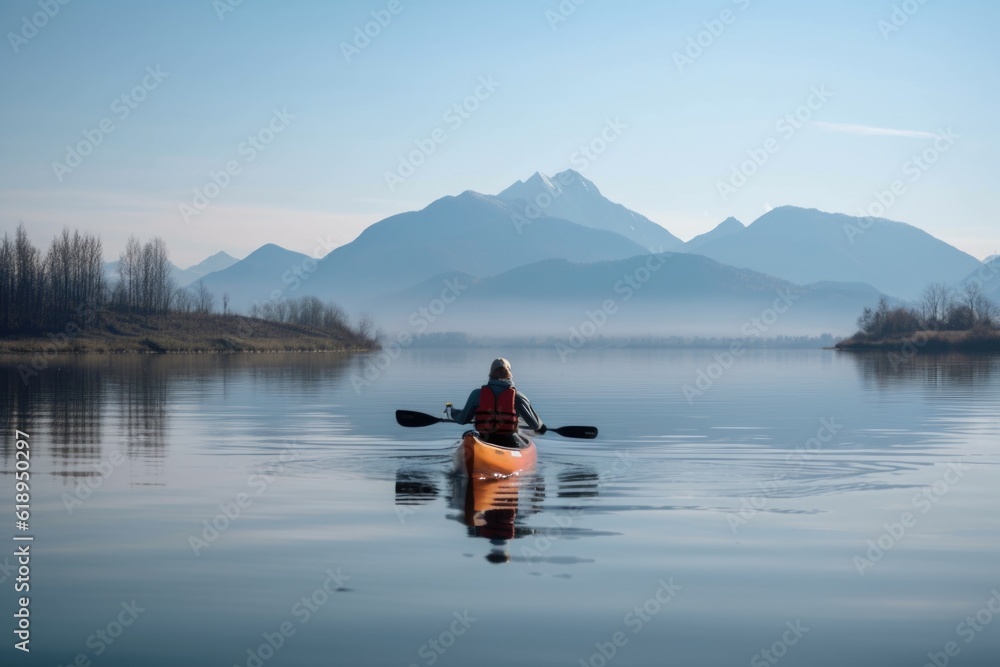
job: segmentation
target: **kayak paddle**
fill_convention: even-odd
[[[453,420],[440,418],[424,413],[406,410],[396,410],[396,422],[405,427],[421,427],[443,422],[449,422],[453,423]]]
[[[406,410],[396,410],[396,422],[405,427],[422,427],[440,423],[454,423],[453,420],[445,419],[419,412]],[[546,433],[553,432],[567,438],[588,439],[595,439],[598,434],[598,428],[591,426],[566,426],[557,428],[547,428]]]
[[[598,433],[598,428],[591,426],[565,426],[558,428],[547,428],[546,433],[553,432],[567,438],[588,439],[593,439],[597,437]]]

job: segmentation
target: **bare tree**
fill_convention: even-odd
[[[968,308],[972,315],[973,321],[978,323],[982,320],[989,320],[992,313],[992,304],[983,292],[981,284],[977,282],[969,282],[964,287],[962,294],[962,303]]]
[[[164,313],[168,311],[175,287],[170,276],[171,268],[165,242],[160,238],[155,238],[143,245],[134,237],[130,237],[120,257],[118,271],[120,279],[116,288],[116,296],[115,301],[118,307],[128,312],[157,313]]]
[[[119,278],[116,288],[116,296],[115,300],[118,307],[126,311],[133,311],[138,306],[141,278],[141,259],[142,249],[138,240],[134,236],[130,236],[123,251],[120,255],[118,269]]]
[[[360,338],[367,340],[371,340],[375,330],[375,318],[369,313],[362,313],[358,318],[357,322],[354,328],[354,333]]]
[[[43,315],[41,306],[45,292],[44,273],[39,251],[30,243],[22,222],[17,229],[14,245],[14,275],[12,311],[16,322],[16,328],[31,330],[41,329],[43,325]]]
[[[48,292],[45,307],[50,319],[49,324],[55,326],[77,307],[99,308],[103,304],[104,288],[102,247],[99,238],[74,231],[71,236],[67,228],[60,235],[54,238],[44,262]]]
[[[920,302],[922,314],[925,320],[931,323],[935,323],[944,320],[948,311],[952,297],[951,289],[944,283],[939,282],[930,284],[925,288]]]
[[[271,303],[274,305],[272,310],[273,314],[272,320],[279,322],[286,322],[289,312],[288,302],[284,299],[280,299]]]
[[[195,312],[206,314],[211,313],[214,307],[214,296],[210,290],[205,286],[202,280],[199,280],[196,285],[194,298],[195,308]]]
[[[223,303],[224,309],[223,313],[225,316],[228,312],[228,306],[230,298],[229,292],[225,292],[223,295]]]
[[[190,291],[184,288],[180,288],[175,291],[173,299],[173,309],[180,313],[190,313],[194,307],[194,298]]]
[[[15,274],[14,269],[15,257],[14,244],[5,232],[3,240],[0,244],[0,335],[11,331],[14,317],[13,313]]]
[[[974,324],[980,324],[984,326],[992,326],[997,318],[998,311],[996,305],[984,294],[981,283],[976,282],[970,282],[965,285],[962,294],[962,304],[970,311]]]
[[[333,302],[329,302],[324,306],[323,313],[323,326],[327,328],[340,328],[349,329],[349,316],[342,308]]]
[[[144,245],[140,258],[140,273],[141,295],[139,302],[139,309],[147,313],[164,313],[168,310],[171,295],[174,290],[173,282],[170,277],[170,264],[165,242],[160,238],[155,238]]]
[[[983,296],[979,306],[979,312],[980,322],[984,325],[990,327],[996,327],[1000,320],[1000,306],[988,298]]]
[[[298,321],[300,324],[317,327],[322,326],[323,320],[323,304],[320,299],[314,296],[307,296],[301,298],[299,302],[299,314]]]

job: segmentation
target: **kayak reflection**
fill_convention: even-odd
[[[501,542],[533,534],[535,530],[518,524],[518,519],[541,512],[545,496],[544,478],[535,474],[500,479],[486,480],[456,476],[451,477],[451,507],[462,511],[460,516],[452,516],[467,525],[469,537],[481,537],[496,542]]]
[[[401,469],[396,472],[396,508],[427,505],[440,496],[445,497],[452,512],[446,518],[464,524],[469,538],[479,538],[489,541],[492,550],[484,556],[488,562],[499,564],[521,559],[510,556],[510,541],[533,537],[537,539],[552,538],[570,532],[576,535],[580,528],[541,521],[536,526],[528,525],[529,517],[543,514],[546,497],[546,480],[538,471],[497,479],[479,479],[458,474],[445,474],[446,480],[441,480],[440,476],[424,470]],[[573,466],[556,473],[556,498],[562,501],[554,511],[573,516],[599,495],[599,474],[588,466]],[[442,493],[440,481],[445,481],[447,489]]]

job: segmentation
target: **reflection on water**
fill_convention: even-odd
[[[587,466],[578,466],[578,467],[561,471],[558,476],[558,497],[563,498],[595,498],[599,491],[599,476],[597,471]]]
[[[328,382],[337,382],[348,369],[349,357],[342,355],[300,355],[295,364],[283,355],[126,355],[108,356],[61,357],[36,374],[26,374],[24,368],[31,360],[19,357],[0,357],[0,405],[6,430],[16,427],[29,433],[45,428],[50,434],[43,446],[53,465],[51,474],[75,485],[75,479],[99,475],[94,466],[110,455],[106,443],[114,441],[128,460],[138,464],[130,467],[134,483],[156,483],[167,455],[171,394],[181,384],[186,394],[227,396],[233,378],[265,391],[293,392],[298,396],[319,396]],[[0,451],[6,461],[13,454],[10,441],[0,443]]]
[[[541,436],[537,471],[506,480],[472,481],[450,474],[460,428],[445,424],[405,430],[391,420],[395,408],[437,413],[445,401],[464,395],[499,350],[408,352],[365,385],[365,358],[334,355],[128,356],[61,360],[23,384],[14,359],[0,360],[0,408],[8,434],[14,427],[32,434],[32,508],[37,517],[39,586],[35,623],[45,642],[27,664],[71,664],[80,652],[98,664],[85,639],[131,599],[149,610],[99,658],[101,665],[173,665],[191,660],[189,644],[200,646],[196,664],[247,665],[247,650],[288,619],[292,606],[338,570],[349,577],[346,589],[313,612],[266,665],[428,664],[419,651],[466,611],[479,620],[438,659],[438,665],[579,664],[624,626],[621,621],[670,579],[684,588],[615,655],[614,666],[674,663],[688,665],[745,664],[799,618],[812,629],[781,664],[830,665],[916,664],[948,642],[957,623],[980,607],[995,585],[1000,537],[993,508],[999,504],[1000,376],[997,358],[918,355],[899,364],[886,354],[839,354],[828,351],[748,351],[699,398],[688,403],[682,389],[713,361],[712,351],[578,351],[570,365],[547,351],[518,351],[517,381],[549,424],[594,423],[602,429],[596,442]],[[852,562],[909,510],[917,522],[860,578]],[[911,503],[957,460],[965,473],[924,514]],[[977,666],[1000,654],[1000,634],[983,632],[962,652],[962,665]],[[69,487],[92,481],[92,492],[69,512],[62,500]],[[0,441],[3,485],[13,478],[13,440]],[[126,461],[109,476],[99,467],[119,451]],[[191,535],[212,537],[198,553],[190,547]]]
[[[567,556],[552,557],[544,555],[554,539],[617,535],[573,526],[573,517],[583,512],[599,495],[600,476],[595,469],[585,465],[574,465],[557,472],[557,499],[582,499],[581,503],[557,505],[551,515],[556,521],[554,528],[535,523],[529,518],[545,513],[546,489],[545,476],[537,471],[499,479],[475,479],[449,471],[434,472],[402,468],[396,472],[395,504],[401,517],[407,516],[414,506],[426,505],[438,499],[440,492],[435,477],[444,477],[448,490],[448,508],[459,511],[446,517],[464,524],[468,537],[486,539],[493,547],[485,556],[487,561],[497,564],[519,560],[523,562],[547,562],[561,564],[589,563],[594,560]],[[535,538],[534,545],[525,547],[520,558],[511,555],[510,542],[521,538]]]
[[[988,385],[995,377],[1000,367],[1000,356],[984,354],[927,354],[901,348],[897,351],[844,352],[858,365],[860,372],[865,379],[885,388],[901,382],[916,383],[928,386],[961,386]]]

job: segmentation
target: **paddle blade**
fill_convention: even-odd
[[[420,427],[427,426],[444,421],[443,419],[419,412],[404,410],[397,410],[395,414],[397,423],[405,427]]]
[[[583,439],[593,439],[597,437],[598,433],[598,428],[591,426],[565,426],[558,428],[549,428],[548,432],[554,432],[564,437]]]

